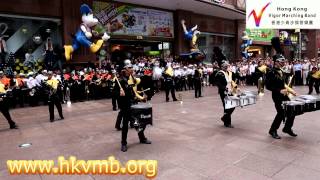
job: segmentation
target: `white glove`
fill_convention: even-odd
[[[110,39],[110,36],[105,32],[103,36],[102,35],[102,40],[107,41]]]
[[[90,39],[92,37],[92,33],[91,32],[87,32],[86,31],[85,36]]]

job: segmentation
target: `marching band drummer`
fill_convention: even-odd
[[[292,127],[294,122],[295,116],[289,114],[285,118],[285,113],[282,104],[285,101],[290,101],[288,95],[291,94],[297,96],[296,92],[287,85],[285,79],[284,73],[282,70],[285,64],[285,58],[281,55],[282,51],[280,45],[280,40],[278,37],[274,37],[271,41],[273,46],[277,53],[275,56],[273,56],[274,65],[271,71],[267,73],[266,80],[266,86],[268,90],[272,91],[272,98],[274,102],[277,113],[269,131],[269,134],[275,139],[282,139],[277,133],[278,128],[279,128],[282,121],[285,120],[285,125],[283,129],[283,132],[288,134],[293,137],[298,136],[292,131]]]
[[[53,78],[53,74],[52,72],[48,72],[48,79],[46,83],[48,85],[49,91],[49,97],[48,102],[49,106],[50,122],[54,122],[54,105],[55,105],[57,109],[61,120],[65,119],[64,118],[62,111],[61,101],[59,96],[58,91],[59,82],[57,79]]]
[[[235,108],[227,109],[225,109],[225,105],[224,100],[226,96],[226,94],[232,94],[232,93],[237,87],[233,80],[233,73],[229,70],[230,68],[230,64],[226,61],[224,61],[221,66],[221,70],[216,74],[216,81],[215,81],[218,88],[218,91],[220,95],[224,109],[224,114],[222,118],[220,119],[224,122],[224,126],[228,128],[234,128],[231,124],[231,116]]]
[[[121,72],[121,76],[115,87],[120,93],[120,95],[118,99],[118,105],[121,111],[118,113],[123,115],[122,137],[121,146],[121,151],[126,152],[127,150],[127,143],[128,125],[131,120],[131,106],[136,99],[136,98],[141,101],[146,101],[146,97],[142,97],[138,95],[137,94],[134,90],[135,82],[134,83],[135,79],[132,75],[133,73],[132,65],[130,61],[126,60],[124,68]],[[150,142],[144,135],[144,127],[141,132],[140,130],[138,134],[140,141],[140,143],[145,144],[151,144],[151,140]],[[120,83],[121,87],[119,84]]]
[[[18,129],[18,126],[16,124],[11,118],[9,111],[8,103],[6,102],[5,95],[8,92],[5,90],[5,86],[0,80],[0,110],[1,112],[7,120],[10,126],[10,129]]]

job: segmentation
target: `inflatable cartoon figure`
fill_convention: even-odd
[[[101,39],[100,39],[95,43],[94,44],[91,40],[93,34],[98,34],[92,30],[93,27],[98,24],[98,19],[94,18],[92,11],[92,9],[86,4],[84,4],[80,6],[80,11],[82,15],[82,23],[73,40],[73,44],[71,45],[66,45],[64,46],[65,50],[65,57],[67,61],[71,59],[72,57],[72,53],[77,50],[80,46],[81,45],[90,48],[91,52],[95,53],[100,49],[103,44],[103,42],[108,40],[111,37],[106,33],[104,33]]]
[[[185,38],[191,42],[191,47],[190,51],[193,52],[199,51],[197,44],[198,35],[200,35],[200,31],[197,30],[198,26],[197,25],[192,28],[188,31],[185,24],[185,20],[182,20],[181,22],[185,36]]]
[[[252,41],[247,34],[246,30],[245,32],[244,30],[242,38],[243,42],[241,46],[240,47],[242,56],[247,60],[249,57],[248,50],[250,46],[251,44],[252,46]]]

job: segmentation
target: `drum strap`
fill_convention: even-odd
[[[227,84],[227,87],[230,92],[232,88],[231,84],[232,80],[228,73],[224,71],[220,70],[219,72],[224,74]]]

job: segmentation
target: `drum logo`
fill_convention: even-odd
[[[268,3],[262,8],[260,12],[258,12],[254,9],[252,10],[248,17],[248,19],[252,16],[253,16],[255,23],[256,27],[259,27],[260,25],[261,20],[264,13],[266,9],[271,3],[270,1],[269,3]]]
[[[140,118],[143,119],[147,119],[152,117],[151,114],[147,115],[141,114]]]

